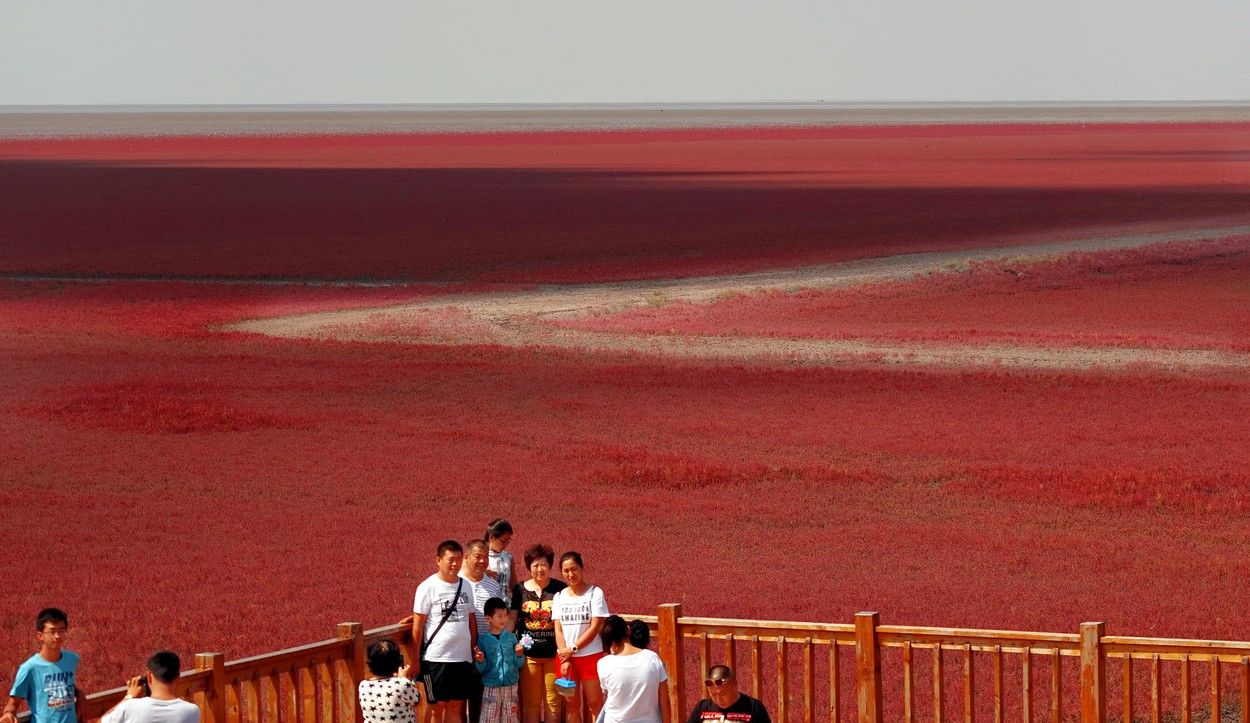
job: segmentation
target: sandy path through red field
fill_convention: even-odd
[[[547,286],[522,290],[449,295],[408,304],[292,315],[243,321],[226,328],[284,338],[310,338],[448,345],[499,345],[631,354],[636,353],[740,362],[750,360],[818,365],[846,363],[997,366],[1050,369],[1119,368],[1143,363],[1171,369],[1206,368],[1250,368],[1250,355],[1223,351],[1134,347],[1047,347],[1012,344],[976,345],[924,342],[898,342],[665,334],[622,334],[553,327],[544,320],[574,318],[675,301],[709,303],[730,294],[822,288],[892,281],[958,269],[970,263],[1001,259],[1028,260],[1070,253],[1133,248],[1180,241],[1209,241],[1250,233],[1250,224],[1233,225],[1224,217],[1187,230],[1105,236],[1092,231],[1078,240],[996,248],[906,254],[771,272],[670,280]]]

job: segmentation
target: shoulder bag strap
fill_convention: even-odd
[[[422,646],[427,648],[434,638],[440,631],[449,618],[454,612],[458,604],[461,590],[462,590],[464,579],[460,577],[455,593],[452,604],[445,612],[439,624],[427,639],[425,639]]]

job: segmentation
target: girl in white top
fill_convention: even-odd
[[[493,519],[488,525],[484,537],[489,547],[489,566],[487,574],[497,581],[503,591],[510,594],[514,586],[518,582],[515,578],[513,566],[513,556],[507,549],[513,537],[513,528],[507,520],[502,518]]]
[[[613,615],[605,621],[601,637],[611,654],[598,661],[598,674],[605,699],[603,710],[603,723],[670,723],[671,715],[667,684],[668,676],[660,658],[651,650],[637,646],[631,639],[630,628],[621,617]]]
[[[488,523],[484,539],[488,546],[488,567],[486,574],[498,584],[502,593],[501,598],[510,601],[513,588],[518,582],[515,577],[513,566],[513,556],[507,549],[513,537],[512,525],[506,519],[497,518]],[[515,630],[517,612],[510,610],[508,630]]]
[[[602,589],[585,581],[582,559],[578,552],[567,552],[560,558],[560,570],[568,586],[553,597],[552,614],[561,676],[578,682],[577,692],[566,703],[566,723],[580,723],[581,699],[584,694],[590,720],[596,719],[603,704],[603,696],[598,678],[597,663],[604,655],[600,632],[610,613]]]

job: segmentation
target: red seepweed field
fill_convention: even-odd
[[[238,320],[374,306],[544,284],[733,273],[939,249],[989,248],[1139,231],[1234,226],[1250,220],[1250,127],[1232,126],[972,127],[253,139],[151,139],[0,142],[0,411],[0,543],[5,547],[1,677],[29,653],[34,611],[52,603],[68,609],[88,689],[113,684],[153,647],[244,655],[327,637],[341,619],[377,625],[402,617],[440,539],[475,537],[486,520],[502,514],[518,528],[514,552],[537,540],[581,552],[614,609],[643,612],[670,601],[697,615],[848,621],[856,610],[879,609],[884,622],[1073,631],[1081,620],[1103,619],[1112,633],[1245,639],[1250,565],[1250,376],[1239,366],[1022,368],[855,362],[811,366],[756,359],[729,361],[545,347],[276,338],[229,329]],[[1075,346],[1244,352],[1250,302],[1244,234],[1226,240],[959,267],[930,277],[853,288],[745,295],[702,305],[670,303],[568,322],[608,332],[1025,344],[1058,353]],[[440,282],[374,288],[123,280],[111,276],[384,279]],[[99,275],[92,284],[49,277]]]

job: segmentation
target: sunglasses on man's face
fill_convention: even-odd
[[[720,679],[705,679],[705,685],[719,687],[727,683],[732,682],[732,679],[728,678],[724,678]]]

